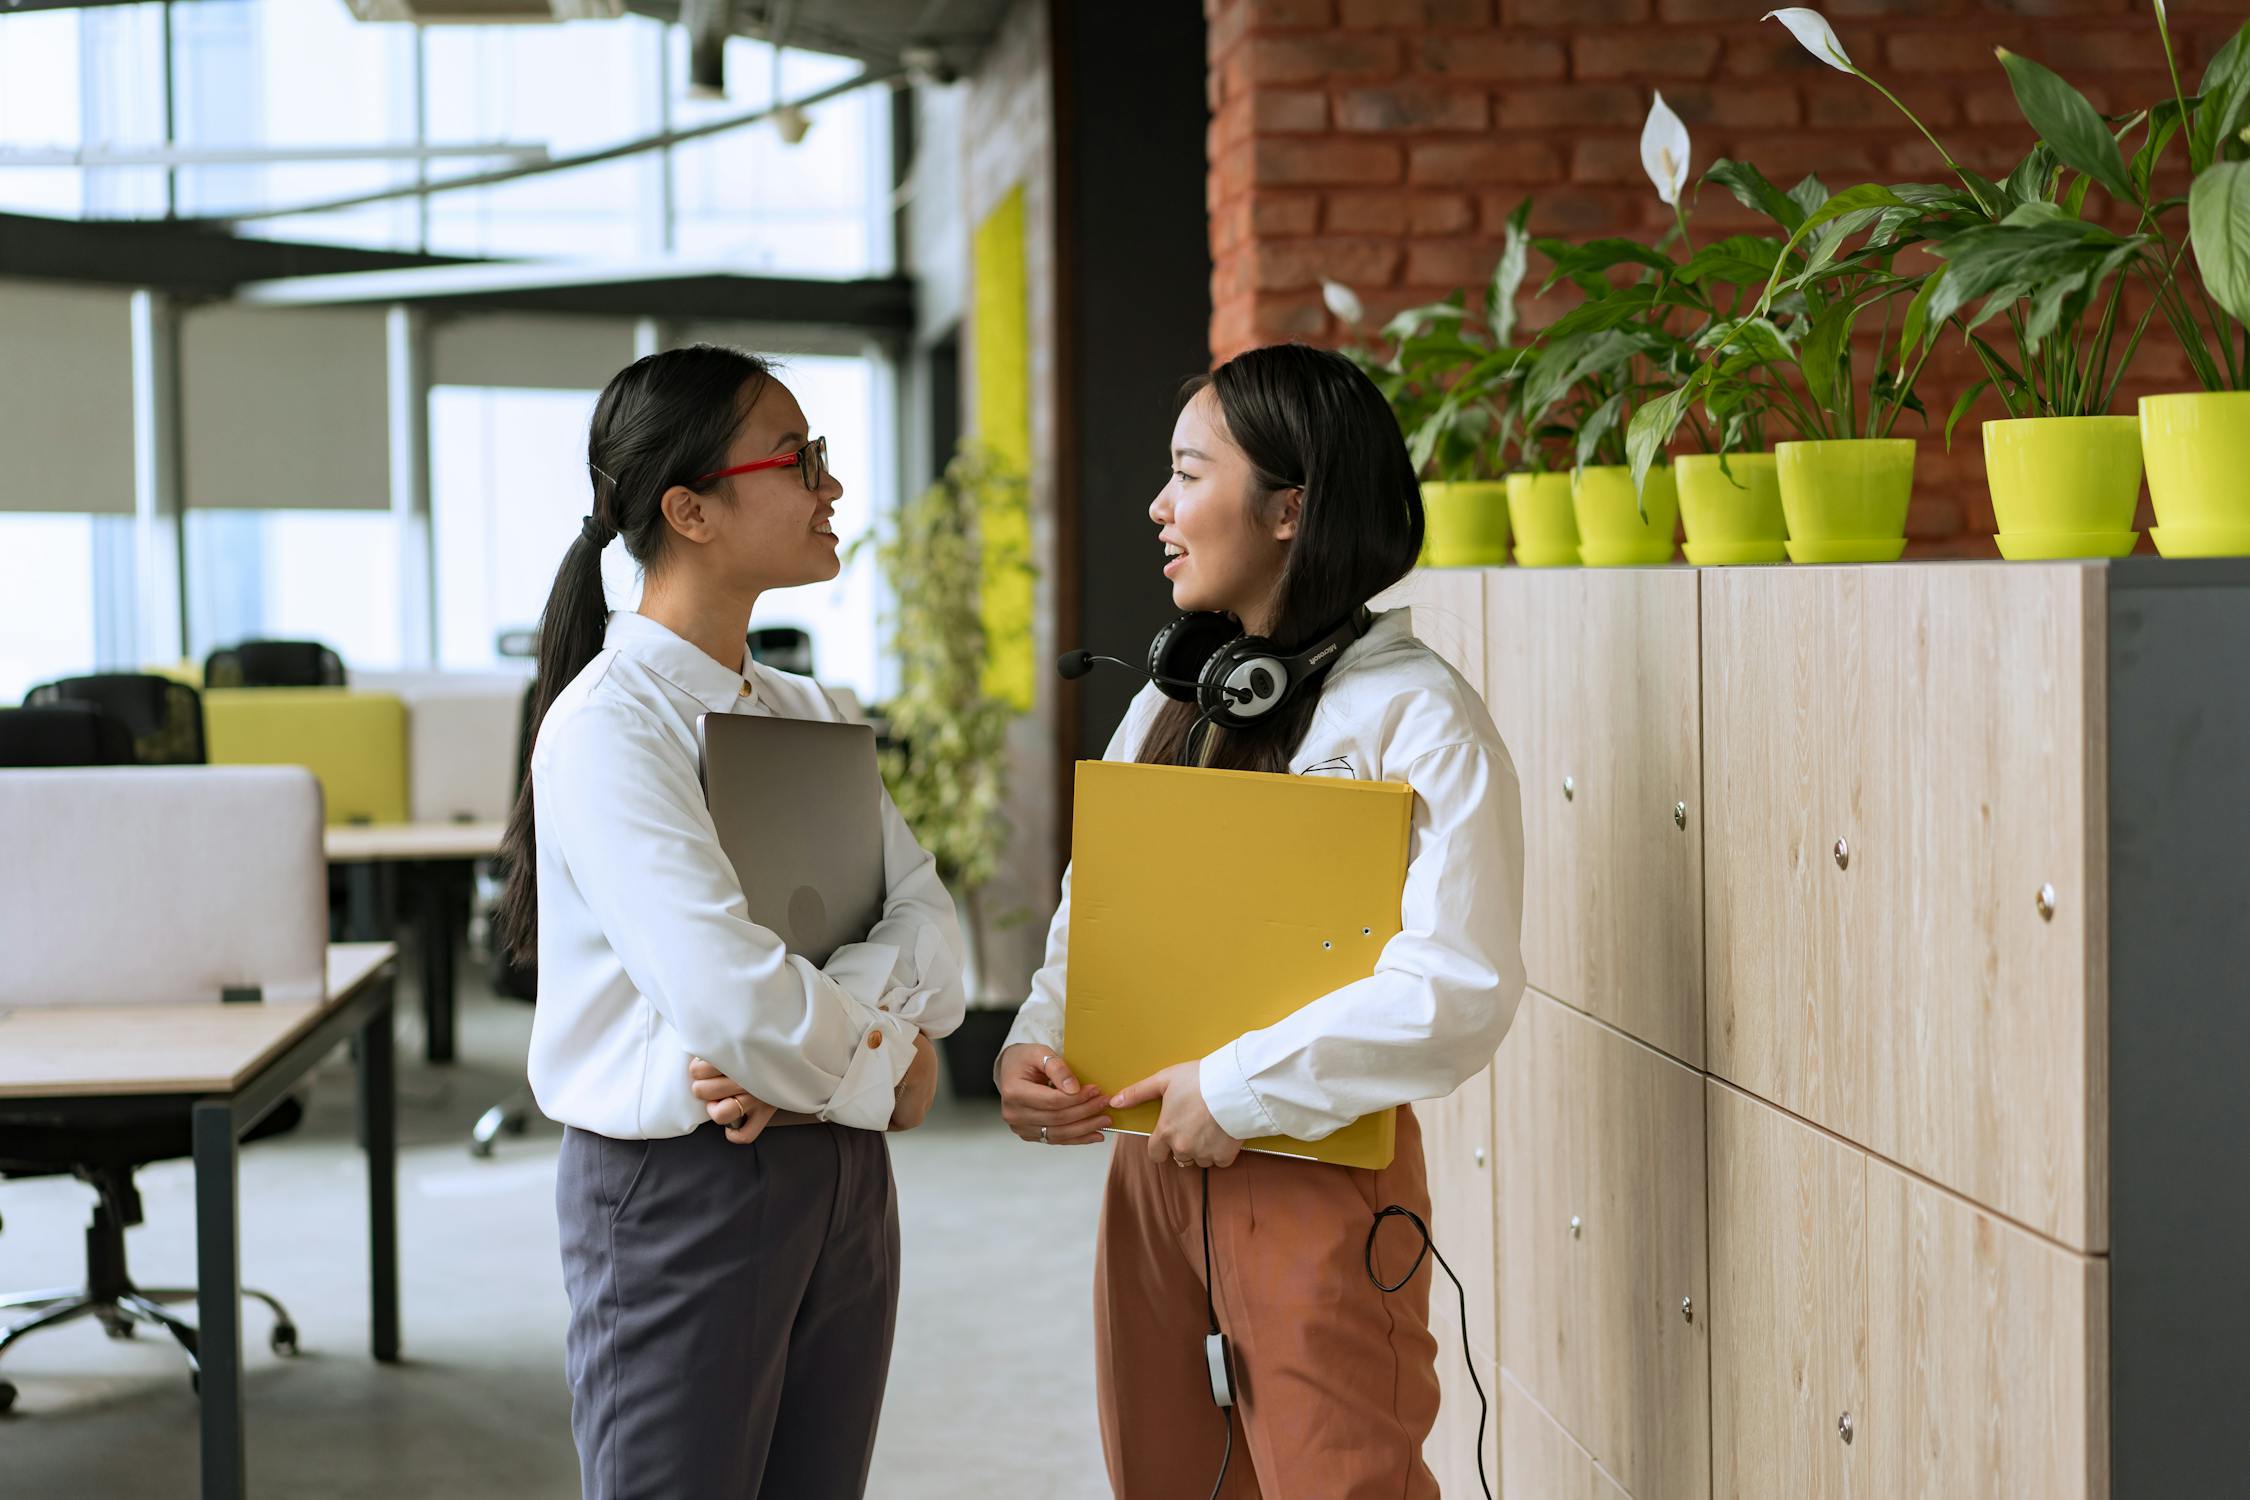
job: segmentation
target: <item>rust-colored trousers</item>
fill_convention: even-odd
[[[1428,1220],[1430,1211],[1420,1132],[1410,1110],[1401,1110],[1394,1163],[1379,1173],[1246,1152],[1233,1166],[1208,1174],[1217,1316],[1234,1352],[1233,1454],[1223,1495],[1233,1500],[1434,1500],[1439,1490],[1420,1453],[1440,1407],[1427,1305],[1434,1258],[1398,1293],[1381,1293],[1367,1274],[1367,1242],[1375,1211],[1396,1202]],[[1102,1216],[1096,1276],[1096,1327],[1100,1421],[1108,1469],[1117,1500],[1202,1500],[1219,1473],[1227,1432],[1207,1379],[1201,1170],[1150,1162],[1143,1137],[1115,1139]],[[1403,1276],[1421,1242],[1411,1223],[1397,1216],[1382,1222],[1375,1265],[1387,1284]]]

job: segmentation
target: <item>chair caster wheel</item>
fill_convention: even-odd
[[[269,1340],[270,1347],[276,1354],[286,1357],[295,1357],[299,1352],[297,1328],[292,1323],[276,1323]]]
[[[488,1159],[494,1154],[494,1143],[488,1140],[480,1139],[471,1139],[470,1148],[473,1157],[480,1159]]]
[[[508,1119],[504,1127],[508,1134],[518,1137],[523,1137],[528,1134],[529,1126],[528,1116]]]
[[[18,1388],[10,1382],[0,1381],[0,1414],[4,1414],[12,1410],[18,1397]]]

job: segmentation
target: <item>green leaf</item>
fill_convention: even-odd
[[[1576,462],[1582,467],[1593,465],[1598,458],[1601,445],[1615,427],[1621,415],[1625,394],[1621,391],[1612,395],[1595,408],[1581,424],[1576,443]]]
[[[1927,339],[1933,341],[1944,320],[1931,318],[1932,303],[1950,268],[1948,263],[1941,263],[1936,271],[1925,277],[1911,300],[1903,322],[1900,348],[1903,357],[1908,357]]]
[[[2198,174],[2219,159],[2222,150],[2250,117],[2250,22],[2246,22],[2213,58],[2207,68],[2200,87],[2201,102],[2195,110],[2190,136],[2191,169]]]
[[[1447,322],[1457,322],[1466,316],[1465,305],[1457,294],[1444,301],[1401,311],[1381,330],[1381,337],[1386,341],[1401,343],[1419,334],[1432,324]]]
[[[1787,230],[1794,231],[1802,224],[1811,210],[1791,195],[1782,193],[1754,165],[1721,157],[1706,172],[1703,180],[1717,182],[1726,187],[1746,207],[1766,215]]]
[[[1678,269],[1678,281],[1694,285],[1717,283],[1735,285],[1760,285],[1771,277],[1780,255],[1780,241],[1768,237],[1737,235],[1703,247]]]
[[[1819,406],[1832,412],[1841,410],[1839,382],[1847,382],[1852,378],[1849,367],[1851,330],[1858,314],[1858,306],[1838,301],[1819,315],[1805,338],[1799,363],[1808,393]]]
[[[1518,319],[1516,299],[1527,272],[1529,241],[1526,228],[1531,202],[1527,197],[1511,214],[1505,224],[1503,250],[1496,268],[1488,303],[1487,320],[1497,341],[1504,345],[1511,341]]]
[[[2138,197],[2145,200],[2164,150],[2185,125],[2179,100],[2164,100],[2150,113],[2146,138],[2143,145],[2131,160],[2130,169]]]
[[[1565,277],[1590,287],[1589,277],[1598,280],[1618,265],[1637,264],[1669,272],[1677,265],[1671,258],[1640,242],[1620,237],[1605,237],[1574,246],[1565,241],[1544,239],[1537,242],[1539,248],[1550,260],[1554,268],[1546,284],[1549,288]]]
[[[1636,495],[1641,491],[1648,471],[1671,441],[1705,377],[1698,377],[1687,384],[1639,407],[1628,425],[1626,440],[1627,458],[1632,470]]]
[[[2039,141],[2009,175],[2001,188],[2008,202],[2017,206],[2029,203],[2051,201],[2060,171],[2060,164],[2051,147]]]
[[[1944,427],[1944,438],[1946,449],[1950,451],[1953,437],[1956,426],[1972,407],[1983,392],[1993,385],[1989,379],[1981,379],[1962,393],[1955,403]]]
[[[1616,331],[1602,331],[1561,339],[1541,350],[1525,382],[1523,404],[1536,422],[1565,394],[1594,373],[1618,369],[1633,353],[1632,344]]]
[[[2003,48],[1997,51],[2024,116],[2061,161],[2095,179],[2122,199],[2133,201],[2133,188],[2117,143],[2090,102],[2051,69]]]
[[[1806,216],[1816,211],[1831,197],[1829,191],[1816,175],[1808,174],[1788,192],[1787,196]]]
[[[2193,181],[2189,202],[2190,236],[2204,284],[2211,295],[2238,323],[2250,324],[2250,161],[2216,163]]]

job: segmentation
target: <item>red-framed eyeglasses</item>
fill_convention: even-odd
[[[693,481],[693,487],[699,488],[716,480],[795,464],[798,468],[806,490],[818,490],[828,475],[826,437],[816,437],[795,452],[705,474]]]

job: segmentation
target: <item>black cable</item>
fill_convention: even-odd
[[[1381,1291],[1388,1295],[1403,1289],[1420,1269],[1427,1258],[1434,1256],[1456,1288],[1464,1337],[1464,1360],[1480,1404],[1480,1415],[1476,1443],[1479,1478],[1486,1500],[1492,1500],[1492,1491],[1484,1465],[1483,1443],[1489,1415],[1489,1406],[1464,1335],[1468,1327],[1465,1291],[1458,1277],[1435,1246],[1426,1223],[1410,1209],[1394,1204],[1376,1212],[1369,1233],[1366,1249],[1366,1265],[1370,1280]],[[1375,1257],[1376,1242],[1384,1219],[1399,1215],[1411,1222],[1421,1235],[1422,1245],[1409,1269],[1396,1283],[1386,1284],[1376,1270]]]
[[[1207,1316],[1210,1334],[1216,1338],[1221,1332],[1216,1316],[1210,1214],[1210,1167],[1202,1168],[1202,1231],[1205,1265]],[[1225,1443],[1221,1466],[1212,1488],[1210,1500],[1218,1500],[1231,1462],[1233,1415],[1230,1408],[1220,1407],[1225,1433]],[[1231,1390],[1231,1362],[1230,1358],[1229,1382]]]

